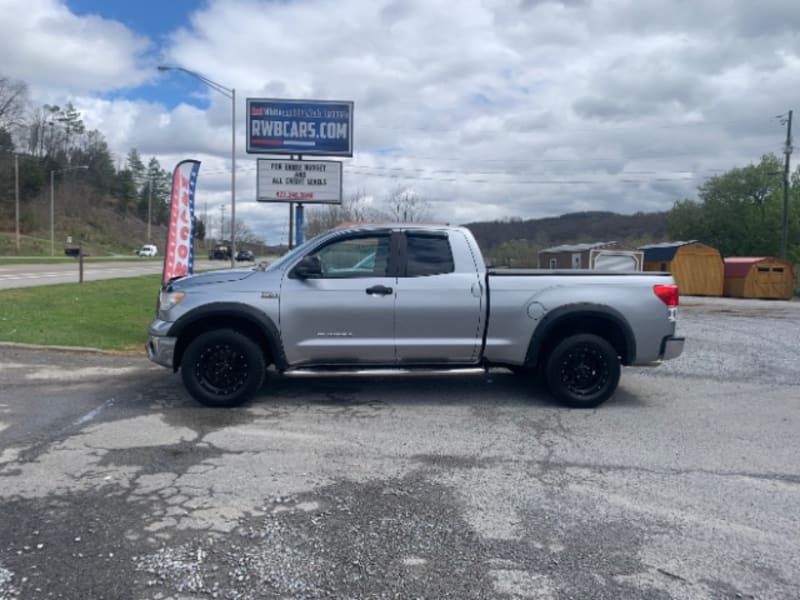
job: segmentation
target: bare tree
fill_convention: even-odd
[[[262,244],[263,242],[250,228],[242,219],[237,219],[235,228],[236,230],[236,240],[237,244]]]
[[[390,219],[396,222],[404,222],[409,223],[416,222],[420,222],[428,218],[429,209],[429,205],[428,201],[411,188],[407,188],[397,187],[391,194],[387,202]]]
[[[23,125],[25,108],[28,102],[28,93],[27,86],[24,82],[16,80],[0,75],[0,129],[4,129],[11,130]]]
[[[0,75],[0,136],[4,140],[3,144],[5,148],[14,151],[15,141],[19,142],[24,133],[24,112],[28,103],[28,94],[27,85],[23,82]]]
[[[335,227],[343,223],[356,222],[363,222],[379,220],[384,220],[383,215],[372,206],[371,197],[363,191],[359,191],[343,201],[342,205],[329,205],[314,207],[305,214],[304,232],[307,237],[311,237]]]

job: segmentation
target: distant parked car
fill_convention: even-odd
[[[157,248],[155,245],[147,244],[142,246],[139,250],[137,250],[136,254],[141,257],[155,257],[157,254]]]
[[[254,262],[255,258],[254,253],[249,250],[239,250],[236,255],[236,261],[245,261]]]
[[[225,243],[218,243],[210,250],[209,255],[209,260],[225,260],[231,258],[231,249],[229,245]]]

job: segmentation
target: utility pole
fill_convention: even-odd
[[[208,219],[208,211],[207,202],[205,199],[204,201],[203,218],[203,222],[205,230],[205,233],[203,241],[203,245],[204,249],[208,249],[208,238],[210,234],[210,227]]]
[[[788,229],[788,205],[789,187],[790,165],[790,157],[793,150],[791,132],[793,110],[788,111],[788,117],[785,121],[787,125],[787,129],[786,142],[784,150],[785,158],[785,163],[783,177],[783,214],[782,229],[781,258],[787,261]]]
[[[147,242],[151,244],[151,214],[152,196],[153,178],[151,177],[149,182],[148,191],[148,211],[147,234]]]
[[[16,251],[18,256],[20,252],[20,208],[19,201],[20,203],[19,193],[19,155],[15,153],[15,212],[16,234]]]

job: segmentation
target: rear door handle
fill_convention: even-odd
[[[375,285],[365,290],[367,294],[372,295],[388,295],[393,293],[393,288],[380,285]]]

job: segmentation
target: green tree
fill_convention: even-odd
[[[763,157],[759,163],[733,169],[719,176],[711,178],[698,188],[699,201],[687,199],[676,202],[668,216],[668,231],[673,239],[696,239],[719,249],[723,256],[780,255],[783,207],[782,163],[780,159],[771,153]],[[796,215],[799,208],[796,189],[788,213]],[[790,245],[797,246],[800,242],[795,232],[794,237],[790,236]]]
[[[137,197],[137,191],[132,171],[128,169],[124,169],[116,173],[113,194],[116,200],[116,206],[118,211],[124,214],[129,212],[134,207]]]
[[[70,101],[64,108],[59,110],[55,120],[59,123],[62,134],[64,152],[68,159],[77,138],[85,133],[85,126],[82,120],[81,115]]]
[[[140,195],[140,205],[144,210],[143,214],[146,219],[147,202],[151,202],[151,214],[152,222],[156,224],[167,224],[169,219],[169,210],[171,198],[171,175],[166,170],[162,169],[160,163],[155,157],[151,157],[149,161],[144,175],[146,182]],[[149,196],[150,192],[149,186],[152,186],[152,197]]]
[[[109,147],[102,134],[97,129],[86,133],[83,145],[74,151],[71,159],[73,165],[85,165],[89,167],[88,178],[97,194],[101,196],[112,192],[116,182],[116,171]]]
[[[490,261],[493,266],[504,266],[520,268],[537,267],[538,263],[538,253],[536,249],[528,240],[522,239],[514,239],[502,243],[494,249]]]
[[[148,178],[146,168],[136,148],[132,148],[129,152],[126,159],[126,167],[131,173],[138,191],[141,191],[145,187]]]
[[[699,239],[706,236],[706,226],[704,221],[705,217],[702,203],[688,198],[678,201],[674,204],[672,209],[667,216],[667,224],[669,233],[673,240],[684,240]]]

